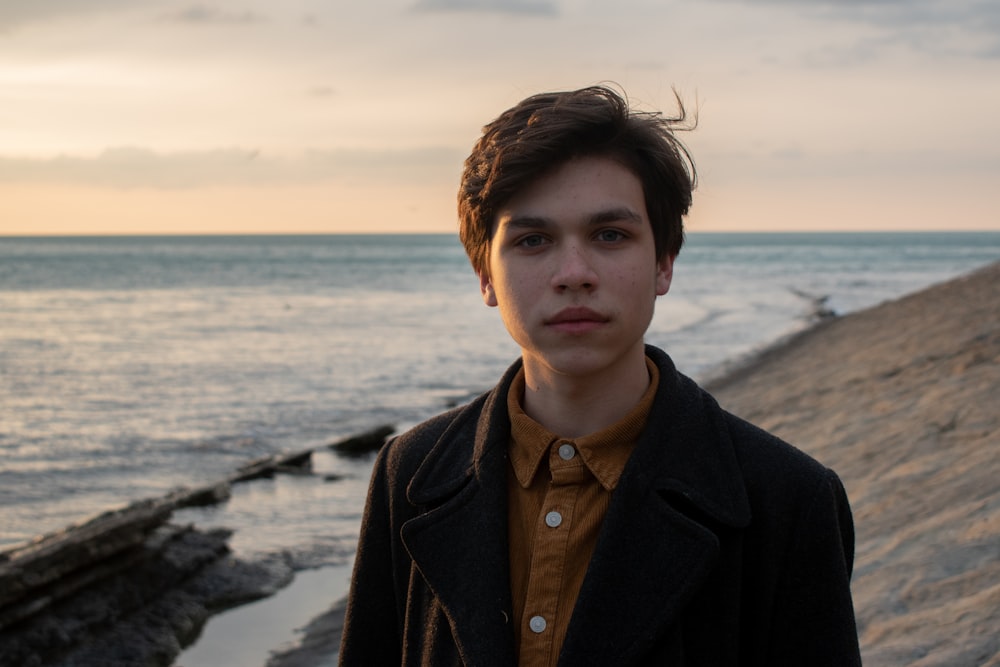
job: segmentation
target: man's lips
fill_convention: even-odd
[[[608,322],[608,317],[586,307],[570,307],[560,311],[545,321],[545,325],[559,330],[571,332],[581,332],[588,331]]]

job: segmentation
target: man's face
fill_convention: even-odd
[[[489,257],[489,274],[479,276],[486,305],[498,307],[507,330],[522,349],[527,378],[557,375],[594,378],[643,356],[643,336],[651,320],[656,296],[668,292],[672,274],[672,256],[658,262],[640,180],[630,171],[611,158],[587,157],[568,161],[518,193],[498,212]]]

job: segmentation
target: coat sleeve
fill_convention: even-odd
[[[400,615],[401,603],[397,600],[393,554],[398,545],[392,522],[392,499],[390,466],[387,461],[391,443],[383,447],[375,463],[363,517],[359,542],[347,605],[338,664],[344,667],[375,665],[397,665],[401,664],[402,622]]]
[[[854,532],[853,521],[845,489],[836,474],[827,470],[826,483],[819,485],[811,500],[799,514],[790,553],[776,592],[771,640],[771,665],[802,665],[838,667],[861,666],[859,645],[850,586],[854,554]]]

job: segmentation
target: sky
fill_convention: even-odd
[[[274,0],[0,0],[0,235],[61,234],[448,232],[456,230],[455,198],[461,166],[484,124],[529,94],[615,83],[639,110],[675,112],[675,92],[698,117],[698,129],[682,135],[700,172],[688,231],[1000,230],[1000,3],[987,0]]]

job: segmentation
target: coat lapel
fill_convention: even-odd
[[[647,425],[615,491],[575,609],[561,654],[560,665],[595,664],[630,664],[664,634],[666,627],[677,621],[685,605],[703,585],[719,557],[719,528],[747,526],[750,519],[750,510],[735,454],[725,426],[721,409],[691,381],[678,374],[666,354],[651,348],[646,352],[660,367],[661,384]]]
[[[666,354],[650,347],[646,352],[660,367],[661,384],[646,428],[615,491],[573,615],[560,658],[560,665],[634,663],[678,619],[687,602],[696,594],[712,571],[719,553],[719,528],[748,526],[751,515],[742,479],[720,407],[691,381],[678,374]],[[402,526],[402,539],[420,575],[442,606],[465,663],[480,665],[516,665],[511,616],[506,486],[509,421],[506,411],[506,391],[519,366],[515,363],[493,393],[472,407],[443,435],[414,476],[406,495],[421,512]]]
[[[485,400],[481,410],[468,410],[469,419],[458,422],[442,436],[412,480],[407,496],[422,512],[402,526],[403,541],[418,571],[442,607],[465,663],[477,665],[510,665],[516,663],[512,628],[507,521],[506,475],[509,426],[506,410],[506,389],[514,368]]]

